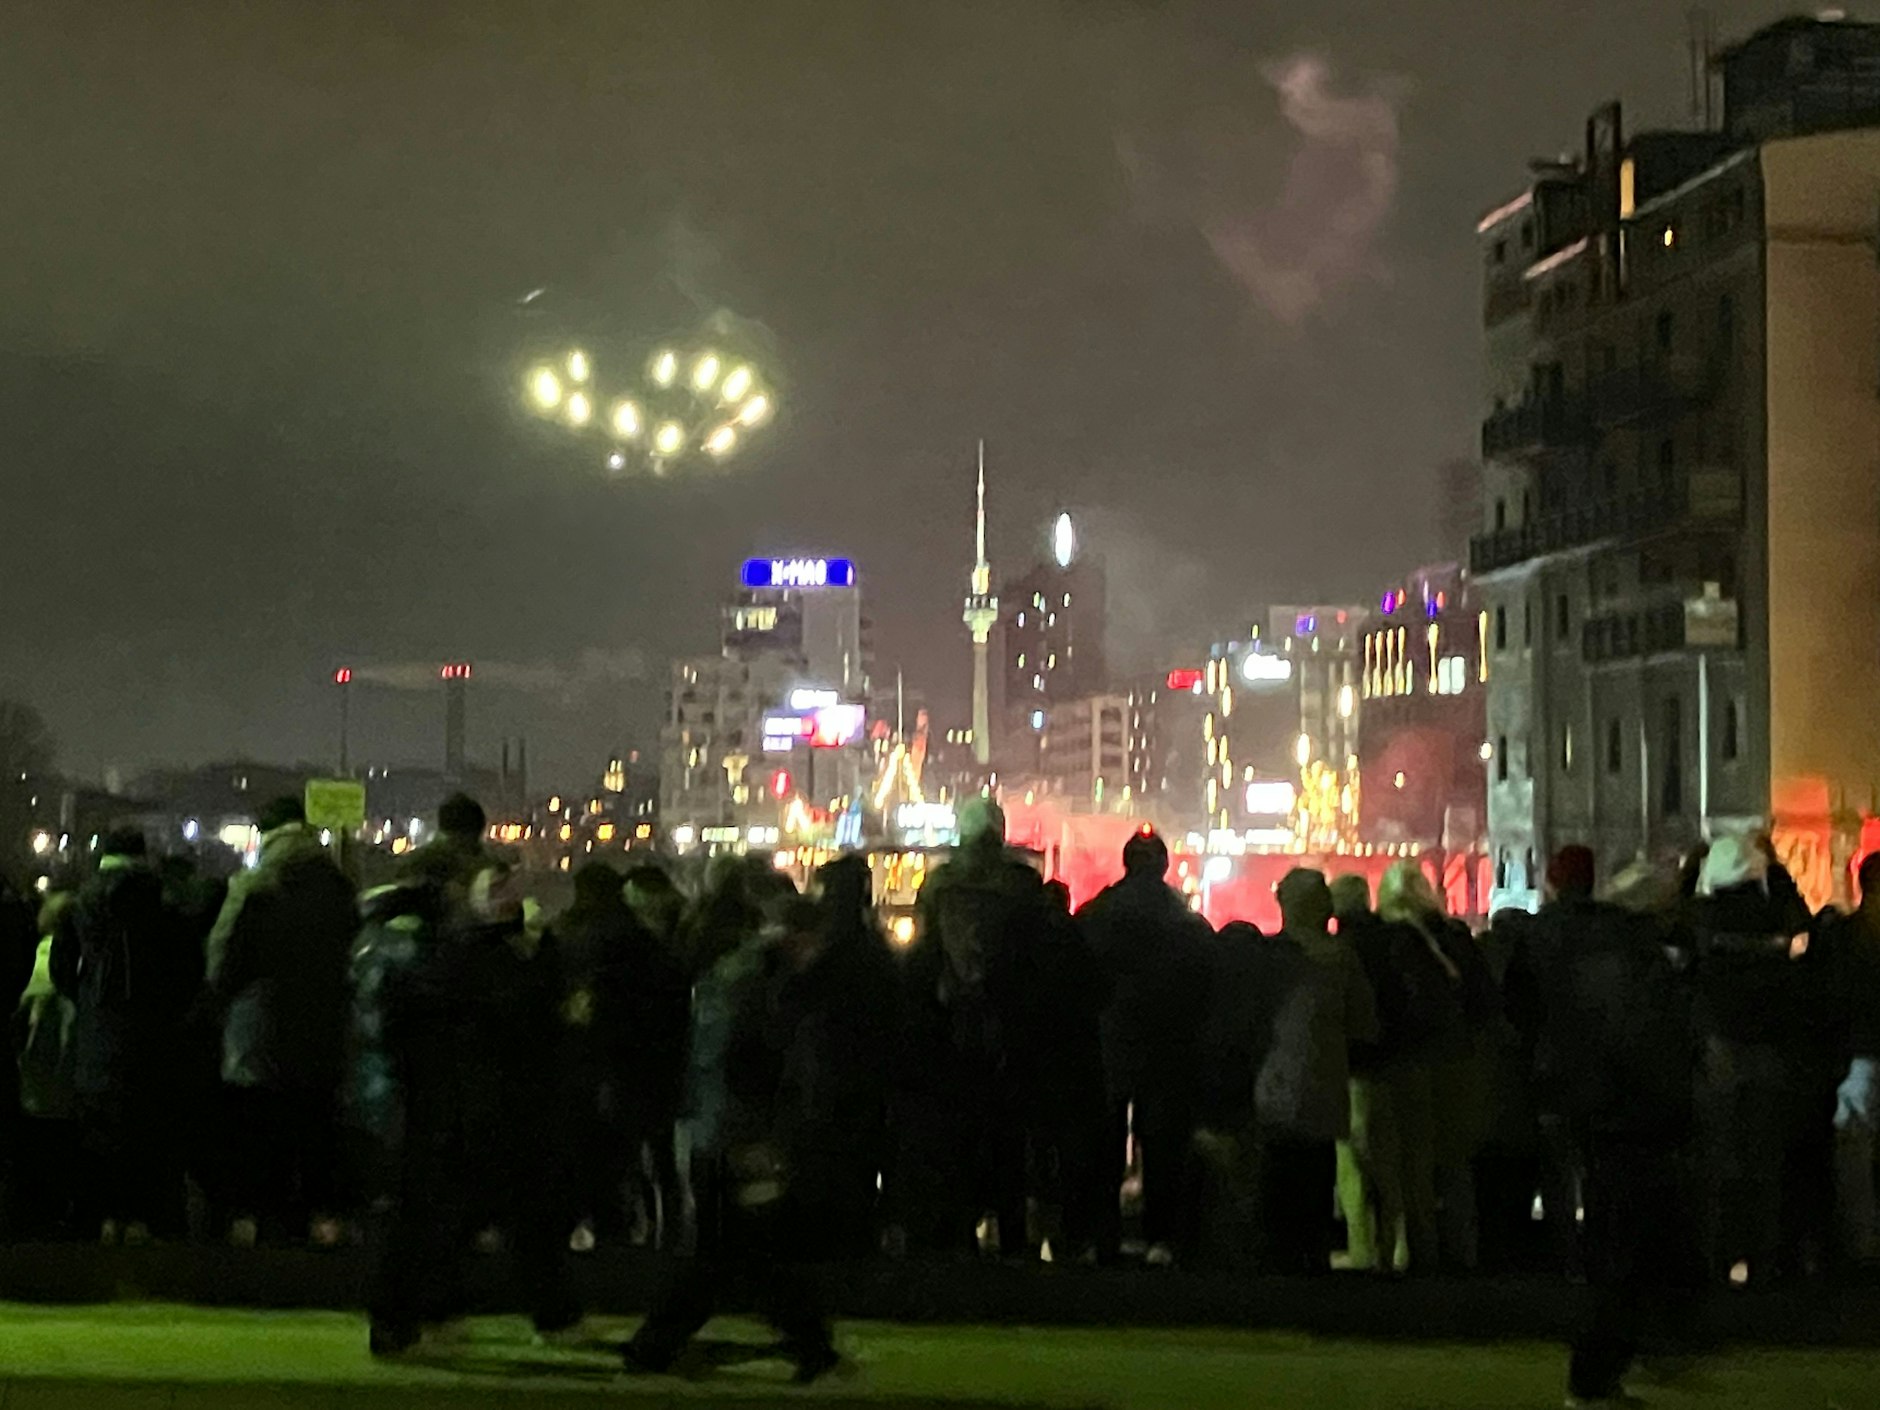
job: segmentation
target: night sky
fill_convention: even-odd
[[[442,706],[435,689],[397,689],[448,657],[478,661],[470,749],[489,759],[498,731],[527,732],[538,779],[584,779],[615,743],[653,744],[665,660],[715,647],[716,607],[747,552],[844,551],[859,560],[880,656],[951,714],[964,699],[967,656],[957,615],[969,561],[972,446],[987,439],[995,566],[1016,571],[1066,504],[1111,566],[1115,656],[1152,667],[1237,626],[1260,602],[1357,594],[1435,554],[1435,468],[1474,447],[1479,334],[1473,219],[1518,188],[1527,158],[1572,148],[1593,105],[1618,96],[1632,126],[1684,122],[1690,94],[1683,0],[1321,0],[1310,6],[1098,0],[583,0],[221,0],[8,0],[0,28],[0,684],[45,711],[74,773],[235,756],[322,759],[333,753],[333,666],[389,668],[355,697],[356,755],[436,763]],[[607,481],[595,446],[553,434],[517,409],[527,348],[575,334],[598,355],[728,314],[775,348],[786,411],[733,466],[685,479]],[[1714,0],[1717,34],[1734,39],[1789,6]]]

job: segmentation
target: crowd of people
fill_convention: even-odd
[[[1067,892],[1006,845],[999,808],[982,798],[961,809],[961,844],[923,887],[911,946],[889,944],[861,857],[831,861],[805,894],[762,858],[720,857],[683,878],[657,861],[583,867],[566,910],[544,917],[519,873],[486,846],[482,809],[456,797],[397,881],[360,895],[290,799],[267,810],[257,864],[221,889],[150,857],[137,831],[111,832],[82,886],[45,896],[36,921],[15,896],[0,903],[17,1085],[9,1092],[2,1214],[8,1239],[375,1243],[374,1347],[397,1352],[460,1305],[463,1258],[476,1246],[506,1246],[544,1334],[579,1320],[564,1274],[569,1251],[640,1243],[687,1253],[683,1274],[628,1352],[642,1369],[670,1366],[732,1275],[751,1272],[806,1377],[833,1364],[827,1329],[800,1265],[887,1255],[1171,1264],[1314,1276],[1342,1263],[1385,1275],[1544,1270],[1593,1282],[1604,1310],[1574,1369],[1583,1391],[1615,1382],[1650,1290],[1667,1307],[1712,1285],[1855,1273],[1876,1261],[1875,1130],[1880,1101],[1880,857],[1862,866],[1860,908],[1812,915],[1765,845],[1725,837],[1680,871],[1638,863],[1601,888],[1583,847],[1554,858],[1541,911],[1499,915],[1480,936],[1452,917],[1415,861],[1368,881],[1298,868],[1278,885],[1281,930],[1208,925],[1166,881],[1168,850],[1147,828],[1124,847],[1124,877],[1072,914]]]

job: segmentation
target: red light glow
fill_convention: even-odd
[[[770,788],[774,797],[780,799],[790,792],[792,781],[791,776],[787,770],[778,770],[773,775],[770,781]]]
[[[1167,689],[1178,692],[1191,690],[1203,682],[1204,674],[1200,668],[1180,668],[1169,671],[1166,680]]]
[[[467,680],[471,677],[472,669],[470,663],[452,663],[444,665],[440,670],[440,678],[447,681],[456,680]]]
[[[353,674],[350,668],[339,668],[334,675],[334,683],[342,685],[346,685],[351,683]]]

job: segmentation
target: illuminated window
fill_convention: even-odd
[[[1663,228],[1661,239],[1664,248],[1668,250],[1674,248],[1677,242],[1677,231],[1675,225],[1668,224]]]
[[[1046,669],[1051,670],[1055,669],[1057,662],[1057,657],[1055,653],[1051,653],[1047,660]]]
[[[1034,675],[1034,690],[1043,691],[1043,681],[1041,675]]]
[[[1071,604],[1071,596],[1067,591],[1062,598],[1062,606],[1068,608]]]
[[[1574,766],[1574,731],[1571,722],[1562,725],[1560,740],[1560,766],[1563,773],[1572,774]]]
[[[1020,653],[1017,658],[1016,665],[1018,669],[1022,670],[1026,664],[1026,654]]]
[[[1636,164],[1633,158],[1628,157],[1622,161],[1619,172],[1619,218],[1630,219],[1636,211]]]

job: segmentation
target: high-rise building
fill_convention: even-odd
[[[1480,619],[1471,597],[1467,576],[1456,564],[1419,569],[1384,590],[1364,637],[1361,668],[1361,710],[1357,748],[1363,783],[1359,820],[1359,840],[1378,847],[1413,846],[1472,861],[1486,840],[1486,795],[1484,754],[1486,686],[1481,651]],[[1462,914],[1478,913],[1484,901],[1471,866],[1461,878]]]
[[[1000,771],[1015,782],[1036,776],[1042,767],[1059,708],[1107,693],[1109,684],[1104,647],[1106,619],[1106,585],[1101,562],[1080,552],[1071,518],[1065,513],[1055,522],[1050,557],[1002,586],[1000,640],[1003,708]]]
[[[739,588],[723,607],[720,653],[678,661],[672,667],[659,770],[661,825],[677,846],[772,846],[792,831],[832,841],[865,789],[868,770],[866,729],[869,670],[860,594],[853,563],[839,558],[752,559],[743,565]]]
[[[1533,903],[1546,854],[1566,842],[1591,843],[1606,866],[1686,851],[1708,835],[1765,825],[1811,901],[1837,893],[1880,772],[1880,653],[1880,397],[1880,275],[1874,259],[1880,178],[1880,26],[1798,18],[1769,26],[1719,56],[1724,118],[1720,131],[1626,133],[1617,104],[1595,111],[1577,159],[1539,166],[1515,197],[1479,221],[1485,336],[1483,528],[1470,547],[1488,651],[1489,828],[1500,904]]]

